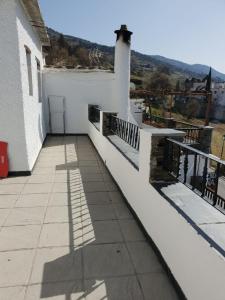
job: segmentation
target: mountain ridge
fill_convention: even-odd
[[[210,67],[206,65],[195,63],[197,64],[189,64],[175,59],[171,59],[160,55],[154,55],[144,54],[139,52],[135,50],[131,50],[131,69],[134,74],[140,72],[150,72],[154,71],[157,67],[165,67],[169,68],[172,73],[178,73],[184,77],[193,77],[202,78],[208,74]],[[102,53],[102,61],[104,59],[106,63],[105,66],[113,69],[114,50],[114,46],[108,46],[92,42],[88,40],[73,36],[69,35],[65,35],[54,30],[50,28],[46,28],[50,37],[51,41],[57,40],[62,35],[68,44],[71,48],[82,47],[90,52],[91,50],[96,49]],[[225,74],[222,73],[213,68],[212,69],[212,77],[217,81],[225,81]]]

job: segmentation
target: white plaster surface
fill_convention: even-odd
[[[99,105],[102,109],[107,110],[117,111],[116,103],[114,100],[114,96],[115,74],[110,72],[102,71],[87,71],[56,69],[45,69],[44,75],[45,95],[45,100],[47,100],[48,96],[52,95],[65,97],[65,101],[66,113],[65,117],[66,123],[66,133],[87,133],[88,127],[87,118],[88,120],[87,104]],[[46,109],[46,119],[48,124],[48,112]]]
[[[129,109],[130,103],[129,97],[130,81],[130,46],[129,44],[124,42],[123,40],[123,36],[121,35],[119,39],[117,40],[115,48],[115,64],[114,68],[116,77],[115,78],[115,93],[116,95],[115,100],[117,104],[119,116],[119,118],[126,120],[128,120]]]
[[[21,73],[22,95],[23,99],[24,121],[26,144],[27,149],[28,169],[31,170],[36,160],[38,154],[40,150],[46,134],[43,117],[43,105],[40,101],[39,103],[38,86],[37,69],[36,58],[40,61],[41,67],[43,69],[42,47],[41,43],[37,34],[32,27],[29,22],[29,16],[27,16],[19,1],[17,1],[16,11],[17,17],[17,25],[19,45],[20,67]],[[28,81],[26,60],[26,56],[24,46],[26,45],[31,51],[31,58],[33,89],[33,94],[31,97],[29,94]]]
[[[108,136],[108,137],[114,145],[118,147],[124,154],[127,157],[138,167],[139,165],[139,151],[138,151],[131,146],[119,137],[116,135],[110,135],[112,136]]]
[[[6,141],[9,145],[8,151],[10,167],[13,171],[22,170],[28,170],[28,165],[25,141],[23,108],[22,101],[22,94],[21,77],[19,61],[18,37],[16,19],[16,0],[1,0],[0,3],[0,68],[1,75],[0,82],[0,141]]]
[[[26,15],[20,1],[18,0],[1,0],[0,5],[0,63],[1,76],[0,85],[0,139],[9,143],[9,153],[10,171],[26,171],[31,170],[41,147],[45,134],[45,130],[43,126],[42,105],[38,102],[36,62],[35,57],[42,63],[41,45],[37,36],[29,22],[29,16]],[[34,92],[33,96],[29,96],[25,48],[25,44],[31,50],[32,70],[32,75]]]

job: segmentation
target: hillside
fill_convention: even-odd
[[[50,37],[52,46],[49,52],[49,54],[46,60],[47,65],[53,65],[57,67],[80,68],[92,68],[113,69],[114,53],[114,47],[111,47],[91,42],[80,38],[61,34],[48,27],[48,33]],[[160,69],[166,69],[170,78],[171,83],[174,87],[177,81],[183,82],[187,78],[191,77],[202,78],[209,72],[209,66],[197,64],[192,65],[157,55],[146,55],[133,50],[131,51],[131,64],[132,80],[137,84],[144,87],[154,73],[155,72]],[[212,68],[212,77],[218,81],[225,81],[225,75]]]

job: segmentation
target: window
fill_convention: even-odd
[[[29,95],[33,96],[33,89],[32,76],[32,72],[31,57],[31,52],[29,48],[25,46],[26,55],[27,69],[28,78],[29,90]]]
[[[41,71],[41,67],[40,62],[36,57],[37,71],[37,75],[38,91],[38,96],[39,102],[42,102],[42,82]]]

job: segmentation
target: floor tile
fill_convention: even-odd
[[[66,206],[78,203],[80,203],[80,193],[75,194],[71,195],[70,195],[67,193],[52,193],[50,197],[50,199],[48,205],[51,206]]]
[[[93,173],[87,174],[89,173],[85,174],[85,173],[81,175],[81,181],[84,182],[90,182],[95,181],[93,182],[100,181],[104,181],[103,177],[101,173]]]
[[[0,251],[12,250],[21,249],[29,249],[37,247],[38,240],[41,229],[41,225],[26,225],[24,226],[19,226],[3,227],[1,231],[0,232]]]
[[[111,220],[116,219],[116,216],[113,209],[112,205],[86,205],[86,207],[83,207],[82,212],[82,217],[83,221],[86,220],[91,219],[92,221],[103,220]]]
[[[124,220],[119,220],[120,227],[122,231],[124,238],[127,241],[141,241],[145,240],[145,237],[138,225],[136,221],[132,219],[122,219]]]
[[[19,251],[0,252],[0,287],[9,286],[13,286],[27,284],[29,276],[31,271],[32,263],[34,255],[34,250],[22,250],[20,251]]]
[[[97,221],[93,222],[91,221],[87,221],[82,223],[83,229],[83,243],[84,245],[89,244],[114,243],[123,241],[123,239],[118,222],[116,220],[114,221]]]
[[[1,226],[5,223],[6,219],[10,212],[10,209],[0,209],[0,226]]]
[[[48,176],[38,175],[33,175],[28,179],[28,183],[30,184],[37,183],[49,183],[53,182],[53,178],[54,178],[53,174],[49,174]]]
[[[24,225],[40,224],[43,222],[45,211],[45,207],[33,207],[29,208],[16,208],[12,209],[5,223],[5,226]]]
[[[82,238],[82,225],[79,223],[75,224],[69,223],[55,223],[51,224],[44,224],[42,230],[40,237],[39,246],[40,247],[44,247],[65,246],[69,246],[69,245],[73,246],[81,245],[83,241]]]
[[[20,194],[22,191],[24,187],[24,184],[1,184],[0,187],[0,195],[4,195],[5,194],[9,195],[16,194]]]
[[[66,298],[72,300],[85,300],[82,281],[80,280],[72,280],[74,281],[69,281],[53,283],[37,284],[29,286],[27,292],[25,300],[37,300],[41,299],[46,300],[54,300],[65,300]]]
[[[155,273],[153,274],[143,274],[138,276],[140,281],[144,296],[146,300],[178,300],[179,298],[176,293],[176,292],[168,279],[168,277],[163,273]]]
[[[15,203],[19,196],[20,195],[0,195],[0,208],[9,208],[13,207]]]
[[[128,205],[122,204],[113,204],[113,205],[115,212],[116,215],[118,219],[132,219],[133,217],[128,207],[126,206]]]
[[[128,277],[106,278],[99,279],[95,280],[85,280],[85,290],[87,295],[86,300],[102,299],[107,300],[143,300],[143,298],[141,290],[137,280],[135,276],[130,276]]]
[[[28,181],[29,177],[30,176],[19,176],[15,177],[8,177],[4,179],[0,179],[0,185],[3,184],[24,184]]]
[[[112,202],[115,203],[124,204],[124,200],[120,192],[116,191],[112,191],[108,193],[110,194],[109,195]]]
[[[0,288],[0,299],[3,300],[24,300],[24,299],[26,288],[25,286],[16,286],[14,287],[10,287]]]
[[[74,182],[75,183],[80,183],[80,175],[78,174],[73,175],[65,173],[61,174],[56,174],[54,178],[54,182],[59,183],[66,183],[70,181]]]
[[[70,193],[78,192],[82,191],[82,188],[80,183],[74,182],[76,183],[70,182],[66,182],[68,183],[54,183],[53,188],[53,193],[60,193],[60,192],[65,193],[72,194]]]
[[[22,194],[19,198],[15,205],[15,207],[37,207],[46,206],[48,203],[49,194]]]
[[[104,205],[111,204],[110,198],[108,192],[94,192],[88,193],[85,192],[81,193],[81,202],[84,202],[90,205]]]
[[[101,171],[99,167],[91,166],[79,166],[79,169],[81,173],[81,175],[84,174],[90,174],[97,173],[101,173]]]
[[[93,155],[92,159],[88,160],[79,160],[79,166],[98,166],[98,162]]]
[[[57,248],[46,248],[38,249],[36,255],[34,262],[30,283],[46,283],[51,282],[72,280],[77,279],[81,279],[82,277],[81,249],[78,249],[74,251],[70,251],[70,247],[59,247]]]
[[[97,181],[95,182],[83,182],[82,184],[84,193],[92,192],[96,192],[107,191],[107,188],[104,182],[104,181],[99,182]]]
[[[105,183],[106,187],[109,192],[112,191],[118,191],[118,188],[116,184],[112,181],[106,181]]]
[[[45,218],[44,223],[50,223],[75,222],[80,222],[81,220],[81,212],[80,208],[76,208],[70,209],[69,210],[67,206],[61,206],[63,207],[58,206],[54,206],[52,207],[48,207],[47,210]],[[73,216],[72,214],[73,211]]]
[[[51,191],[52,185],[51,183],[44,183],[40,184],[36,183],[38,184],[26,184],[24,190],[23,189],[23,194],[30,194],[39,193],[37,194],[45,193],[49,193]]]
[[[129,252],[130,252],[132,259],[133,262],[137,273],[159,272],[163,271],[162,267],[156,255],[153,250],[147,242],[131,242],[127,244]]]
[[[130,275],[134,274],[134,270],[129,258],[129,255],[126,248],[123,244],[107,244],[103,245],[90,245],[83,248],[84,266],[84,275],[86,279],[91,278],[102,278],[111,276]]]
[[[33,175],[51,175],[55,173],[55,168],[51,167],[45,168],[38,168],[36,166],[33,172]]]

